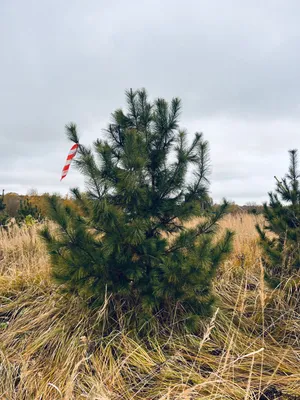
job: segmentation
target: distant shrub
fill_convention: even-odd
[[[6,205],[4,201],[4,189],[0,198],[0,227],[5,227],[9,220],[9,217],[6,210]]]
[[[8,214],[10,218],[16,218],[20,203],[20,196],[16,193],[6,193],[4,198],[5,200],[7,214]]]
[[[26,217],[28,222],[28,218],[31,219],[38,221],[41,220],[41,213],[38,207],[32,204],[29,198],[24,198],[26,199],[20,200],[20,205],[18,210],[16,219],[18,223],[21,223],[26,222]]]

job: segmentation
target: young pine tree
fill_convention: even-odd
[[[55,196],[50,199],[51,217],[59,226],[59,234],[53,234],[46,228],[42,234],[52,255],[53,276],[68,290],[87,297],[94,304],[102,304],[107,293],[114,301],[114,305],[121,304],[124,312],[131,311],[138,324],[143,323],[156,313],[163,310],[165,318],[175,308],[188,317],[189,321],[196,322],[201,314],[208,314],[213,301],[211,287],[213,278],[220,263],[229,253],[232,241],[232,233],[228,231],[217,241],[215,235],[218,223],[229,207],[226,201],[213,213],[210,208],[211,200],[208,195],[209,152],[208,144],[200,133],[196,133],[189,144],[186,131],[179,129],[178,120],[181,108],[181,101],[175,97],[169,105],[163,98],[150,103],[145,90],[131,91],[126,92],[128,112],[118,109],[112,115],[113,121],[106,130],[107,140],[97,139],[94,143],[94,151],[80,144],[76,165],[86,179],[86,193],[81,193],[78,188],[71,190],[82,212],[78,213],[69,207],[65,207]],[[66,127],[68,137],[72,142],[79,143],[76,126],[71,124]],[[206,216],[195,228],[187,228],[185,223],[198,216]],[[187,181],[187,173],[190,166],[193,170],[193,180]]]
[[[264,215],[266,223],[262,229],[258,224],[257,229],[260,236],[260,240],[264,253],[265,276],[268,282],[274,287],[278,286],[282,280],[300,269],[300,180],[299,182],[300,174],[298,168],[298,155],[297,150],[290,150],[290,163],[289,170],[285,177],[281,180],[276,179],[276,186],[275,193],[269,192],[269,205],[264,204]]]

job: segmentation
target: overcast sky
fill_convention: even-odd
[[[61,170],[70,146],[64,135],[64,125],[71,121],[77,122],[82,143],[89,144],[95,139],[102,136],[113,110],[124,104],[124,89],[145,87],[152,98],[179,96],[183,102],[181,125],[191,132],[201,131],[210,143],[213,169],[211,192],[215,200],[225,197],[240,204],[250,201],[261,202],[267,198],[266,193],[274,187],[274,175],[282,176],[288,168],[288,149],[300,147],[300,0],[105,0],[0,0],[0,186],[7,191],[25,193],[34,188],[40,192],[56,192],[67,193],[70,187],[82,185],[82,178],[72,166],[66,179],[60,183]]]

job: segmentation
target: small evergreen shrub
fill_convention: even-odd
[[[131,91],[126,92],[127,114],[118,108],[112,115],[113,121],[106,131],[107,140],[97,139],[94,143],[94,151],[81,143],[75,164],[86,180],[86,192],[82,193],[76,188],[72,192],[81,211],[77,213],[74,208],[66,206],[55,196],[49,199],[50,216],[58,225],[58,231],[53,235],[47,227],[42,233],[52,257],[53,276],[67,291],[78,293],[94,305],[101,306],[108,296],[113,304],[110,315],[116,313],[116,305],[140,326],[158,312],[165,319],[176,310],[183,315],[194,328],[200,316],[209,314],[213,303],[212,280],[221,262],[230,252],[233,234],[228,230],[218,241],[215,236],[218,223],[229,208],[226,201],[212,211],[208,177],[210,166],[208,142],[204,140],[201,133],[196,133],[189,144],[187,132],[179,128],[178,121],[181,108],[181,101],[175,97],[169,105],[163,98],[150,103],[145,90]],[[71,124],[66,127],[68,137],[72,142],[79,143],[76,126]],[[185,228],[185,222],[203,215],[203,221],[193,228]],[[187,180],[188,168],[193,168],[193,179]]]
[[[25,222],[27,226],[29,220],[38,221],[41,219],[41,214],[39,208],[35,205],[32,204],[28,198],[27,198],[23,200],[20,200],[20,205],[18,210],[16,219],[19,224],[23,223]]]
[[[6,225],[9,221],[9,217],[6,211],[6,205],[4,201],[4,189],[0,198],[0,227],[5,227]]]

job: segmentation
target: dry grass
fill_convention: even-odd
[[[204,321],[201,335],[180,335],[171,329],[141,340],[132,332],[116,331],[104,337],[98,323],[103,317],[103,310],[93,311],[87,309],[77,298],[63,296],[49,278],[48,258],[44,247],[37,236],[37,226],[30,229],[16,229],[10,233],[0,231],[0,399],[102,399],[170,400],[215,399],[300,399],[300,315],[290,299],[280,291],[272,291],[265,286],[260,261],[260,252],[256,242],[255,217],[246,215],[227,217],[221,226],[236,230],[235,249],[230,259],[223,265],[215,282],[215,287],[219,307],[211,320]]]

